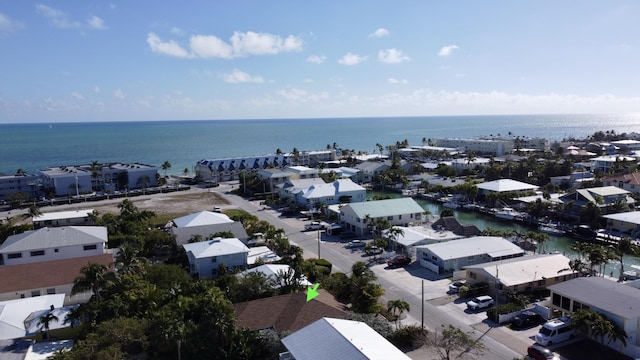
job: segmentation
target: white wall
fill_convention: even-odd
[[[9,259],[7,253],[3,254],[4,264],[6,266],[41,262],[74,258],[101,255],[104,253],[105,245],[104,243],[97,243],[93,244],[85,244],[88,246],[96,245],[96,249],[84,250],[84,245],[68,246],[64,247],[41,249],[39,250],[44,250],[44,255],[38,256],[31,256],[31,251],[35,251],[37,250],[24,251],[21,258]]]

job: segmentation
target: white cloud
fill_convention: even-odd
[[[380,62],[387,63],[399,63],[410,60],[410,58],[400,50],[394,49],[386,49],[384,50],[380,50],[378,54],[378,58]]]
[[[408,84],[408,80],[404,79],[389,78],[388,81],[388,83],[393,84]]]
[[[41,4],[36,4],[36,11],[41,15],[48,19],[53,26],[65,29],[69,28],[90,29],[94,29],[103,30],[107,28],[102,19],[96,16],[91,16],[84,22],[70,19],[66,13],[58,9]]]
[[[192,35],[189,41],[189,49],[187,50],[173,40],[167,41],[163,41],[160,37],[153,33],[148,33],[147,42],[154,52],[175,57],[188,58],[213,58],[232,59],[238,57],[243,57],[253,55],[273,55],[285,52],[302,51],[303,42],[301,38],[290,35],[285,38],[276,35],[265,33],[250,32],[235,32],[228,43],[213,35]]]
[[[75,91],[70,94],[75,98],[79,100],[84,100],[85,98],[82,94]]]
[[[252,76],[244,72],[237,69],[234,69],[232,73],[223,75],[223,81],[230,83],[264,83],[264,79],[260,76]]]
[[[185,31],[183,29],[176,27],[172,27],[170,31],[170,33],[176,35],[183,36],[185,35]]]
[[[322,55],[311,55],[305,60],[308,62],[316,64],[320,64],[324,62],[326,60],[326,56]]]
[[[445,57],[446,57],[450,56],[453,52],[453,51],[458,49],[460,48],[456,45],[449,45],[442,47],[438,53],[438,56]]]
[[[95,87],[94,85],[93,92],[96,93],[100,93],[101,91],[100,87],[96,85]]]
[[[373,37],[378,38],[385,37],[389,35],[389,31],[387,29],[383,28],[378,28],[377,30],[370,34],[369,33],[369,37]]]
[[[316,103],[325,100],[329,98],[328,92],[311,93],[305,90],[296,88],[281,90],[276,93],[281,96],[287,100],[294,102],[303,103],[309,103],[311,102]]]
[[[348,53],[338,60],[338,63],[349,66],[356,65],[364,61],[366,61],[367,57],[366,56],[362,56],[348,52]]]
[[[147,42],[153,52],[172,56],[177,57],[185,58],[190,57],[190,54],[176,43],[174,41],[164,42],[154,33],[149,33],[147,38]]]
[[[126,97],[124,92],[120,89],[116,89],[114,92],[114,97],[118,99],[124,99]]]
[[[12,19],[8,16],[2,13],[0,13],[0,33],[13,31],[20,30],[24,28],[24,25],[20,22],[16,21]]]

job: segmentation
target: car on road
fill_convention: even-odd
[[[311,223],[307,224],[304,226],[305,230],[309,231],[312,230],[321,230],[325,229],[325,225],[323,223],[316,221],[312,221]]]
[[[483,295],[485,296],[479,296],[474,298],[466,303],[467,308],[473,311],[479,310],[480,309],[484,309],[493,306],[494,303],[493,298],[487,295]]]
[[[560,360],[559,356],[550,350],[542,346],[533,344],[535,345],[528,346],[527,353],[529,359],[538,360]]]
[[[367,248],[366,253],[368,255],[378,255],[383,253],[384,251],[383,249],[379,247],[374,245],[375,246],[371,246],[368,250]]]
[[[459,293],[461,287],[465,285],[466,285],[466,281],[462,280],[458,280],[449,284],[449,292],[452,293]]]
[[[526,311],[522,312],[511,320],[511,329],[520,329],[531,328],[531,327],[543,324],[545,320],[541,315],[536,313],[532,311]]]
[[[366,245],[367,244],[363,241],[361,240],[353,240],[348,243],[348,247],[353,249],[356,248],[365,247]]]
[[[397,255],[387,260],[387,265],[392,268],[397,267],[401,267],[407,265],[411,263],[411,258],[408,257],[404,255]]]

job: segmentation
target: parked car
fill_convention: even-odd
[[[348,243],[348,245],[349,248],[356,248],[365,247],[366,245],[366,243],[364,241],[360,240],[354,240]]]
[[[221,207],[217,206],[214,206],[213,208],[213,212],[220,213],[222,213],[222,211]]]
[[[547,346],[568,340],[574,337],[575,330],[571,327],[569,317],[559,317],[561,318],[552,319],[544,323],[543,325],[535,336],[535,342],[541,345]]]
[[[397,255],[387,261],[387,265],[390,267],[399,267],[407,265],[411,263],[411,258],[408,257],[403,255]]]
[[[475,311],[475,310],[484,309],[492,306],[494,302],[492,298],[487,295],[483,295],[485,296],[479,296],[474,298],[466,303],[468,309]]]
[[[449,285],[449,292],[452,293],[458,293],[461,287],[467,284],[466,283],[464,280],[460,280],[454,282]]]
[[[524,311],[512,319],[511,324],[511,329],[521,329],[528,328],[539,325],[544,324],[545,320],[542,316],[532,311]]]
[[[356,237],[356,234],[353,232],[348,231],[344,231],[340,233],[340,238],[345,239],[352,239]]]
[[[305,225],[305,230],[321,230],[325,229],[325,225],[322,223],[317,221],[313,221],[310,223]]]
[[[539,360],[560,360],[559,356],[550,350],[539,345],[533,345],[529,346],[527,350],[527,354],[530,359]]]
[[[379,247],[374,245],[375,246],[372,246],[366,251],[367,255],[378,255],[383,253],[384,251],[383,249]]]

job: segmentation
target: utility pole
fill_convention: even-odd
[[[421,293],[422,297],[421,305],[422,309],[421,314],[421,326],[424,331],[424,301],[425,303],[424,296],[424,278],[422,281],[422,289]]]
[[[320,231],[318,228],[317,233],[318,250],[318,259],[320,259],[321,258],[320,253]]]

